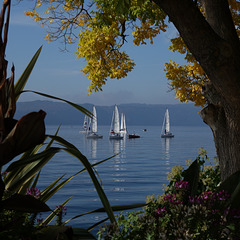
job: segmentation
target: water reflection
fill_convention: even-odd
[[[113,178],[112,180],[114,183],[113,187],[111,190],[111,191],[116,192],[124,192],[125,190],[124,182],[125,183],[126,182],[125,173],[127,169],[126,168],[126,161],[125,159],[126,155],[125,151],[126,143],[126,138],[124,138],[120,140],[113,140],[109,141],[109,146],[111,146],[113,153],[114,154],[118,154],[113,158],[113,162],[112,169],[113,167],[112,174],[111,174]],[[117,201],[117,199],[114,200]]]
[[[110,146],[112,146],[114,156],[116,154],[119,154],[114,157],[116,159],[123,158],[123,156],[125,153],[126,141],[126,137],[122,138],[124,139],[118,140],[110,140],[109,143],[110,141]]]
[[[96,158],[97,156],[97,139],[91,139],[91,156],[92,158]]]
[[[98,143],[98,139],[96,138],[97,139],[90,138],[86,138],[86,136],[84,136],[84,141],[85,149],[87,149],[87,157],[89,153],[90,154],[92,159],[96,159],[97,157]]]
[[[164,151],[166,163],[168,166],[170,163],[170,141],[173,139],[167,138],[162,138],[162,149],[164,149]]]

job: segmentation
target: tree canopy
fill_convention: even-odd
[[[90,81],[89,92],[101,90],[108,78],[124,78],[134,67],[134,61],[121,48],[131,33],[133,37],[133,45],[147,44],[147,39],[152,45],[154,38],[163,31],[167,31],[167,25],[170,22],[165,13],[151,0],[120,0],[116,1],[112,0],[96,0],[92,1],[76,0],[36,0],[33,9],[25,12],[26,15],[33,17],[35,21],[40,23],[42,27],[47,25],[48,31],[45,39],[49,41],[53,41],[63,37],[65,44],[70,44],[77,40],[78,41],[77,54],[78,58],[82,57],[86,59],[87,64],[81,71],[86,75]],[[192,101],[197,105],[205,105],[205,99],[202,93],[202,87],[208,79],[200,64],[197,62],[184,43],[181,37],[177,36],[171,40],[170,50],[178,52],[185,55],[188,65],[180,65],[174,61],[170,61],[165,64],[166,77],[171,81],[170,86],[176,92],[176,96],[181,102]],[[240,20],[239,15],[240,3],[236,0],[229,0],[230,5],[235,25],[238,33],[239,33]],[[204,16],[204,9],[200,1],[195,1],[197,5],[201,10]]]
[[[34,18],[35,21],[40,23],[42,27],[47,26],[48,32],[45,39],[49,41],[64,39],[64,44],[70,44],[78,40],[77,55],[78,58],[82,57],[86,59],[86,65],[81,71],[86,75],[90,81],[89,92],[101,90],[103,86],[109,78],[124,78],[134,67],[134,62],[127,53],[122,50],[122,46],[131,38],[134,45],[153,44],[154,37],[166,30],[170,22],[166,14],[153,1],[149,0],[145,1],[141,0],[117,0],[119,1],[107,0],[86,1],[80,0],[37,0],[32,10],[26,11],[25,14]],[[193,101],[197,105],[204,105],[205,100],[202,94],[202,86],[207,81],[207,77],[202,68],[189,51],[180,36],[177,36],[171,40],[170,50],[185,54],[188,65],[180,65],[174,61],[170,61],[165,64],[166,77],[171,81],[170,86],[176,93],[177,98],[181,101]],[[232,1],[233,9],[238,9],[239,5],[237,1]],[[200,3],[197,4],[201,7]]]

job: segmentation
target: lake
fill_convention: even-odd
[[[167,184],[167,175],[173,166],[178,165],[186,166],[185,161],[188,159],[194,159],[197,157],[199,148],[202,147],[207,151],[208,155],[211,159],[216,156],[215,148],[213,138],[211,131],[208,127],[187,127],[173,126],[172,131],[176,137],[169,139],[160,138],[161,126],[128,126],[128,132],[140,135],[140,138],[135,139],[109,140],[108,136],[109,126],[98,126],[99,134],[103,135],[103,139],[87,139],[83,133],[80,133],[82,126],[61,126],[60,130],[58,134],[76,146],[88,159],[92,163],[102,160],[119,153],[117,156],[99,165],[95,168],[102,182],[104,190],[109,199],[111,205],[133,204],[138,203],[144,203],[147,195],[157,194],[162,194],[163,184]],[[67,214],[64,219],[64,221],[76,215],[102,207],[101,203],[90,179],[87,173],[85,172],[74,178],[50,200],[48,201],[48,205],[52,208],[59,205],[72,195],[74,197],[67,203]],[[59,177],[64,174],[66,178],[83,169],[81,162],[63,151],[53,158],[44,168],[41,175],[39,187],[42,189]],[[73,220],[69,224],[75,227],[87,228],[102,219],[107,215],[98,213],[86,216]],[[47,134],[54,134],[58,126],[47,126]]]

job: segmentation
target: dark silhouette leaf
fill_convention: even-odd
[[[14,210],[24,212],[34,213],[51,211],[51,209],[43,202],[30,195],[25,195],[15,194],[3,201],[2,202],[2,207],[5,209],[10,210]]]
[[[184,181],[187,181],[189,183],[190,191],[190,195],[192,196],[196,195],[198,186],[200,170],[200,165],[199,167],[198,159],[196,159],[189,167],[189,168],[184,171],[183,172],[182,174],[184,178]]]

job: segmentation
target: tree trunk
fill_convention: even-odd
[[[178,30],[185,43],[193,55],[202,67],[210,80],[210,81],[203,91],[208,104],[209,105],[202,110],[201,115],[205,123],[209,125],[213,133],[216,149],[220,163],[222,181],[229,176],[240,169],[240,70],[239,66],[240,60],[240,47],[239,40],[234,27],[227,0],[203,0],[206,17],[202,15],[195,1],[191,0],[155,0],[155,3],[159,5],[165,12]]]
[[[240,170],[240,109],[238,105],[234,106],[229,105],[228,103],[224,103],[222,99],[220,99],[213,86],[209,83],[205,88],[206,99],[207,98],[209,102],[208,106],[203,109],[200,114],[205,123],[209,125],[213,133],[216,150],[219,158],[219,162],[221,171],[221,177],[223,181],[229,176],[238,170]]]

